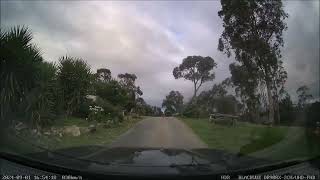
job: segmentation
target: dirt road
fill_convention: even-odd
[[[195,135],[191,129],[181,121],[175,118],[171,117],[149,117],[146,119],[141,121],[134,127],[118,138],[109,146],[114,147],[131,147],[166,148],[193,149],[196,148],[207,148],[207,145],[201,141],[197,135]]]

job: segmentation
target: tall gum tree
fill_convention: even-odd
[[[281,0],[272,1],[266,0],[257,1],[255,0],[245,0],[241,1],[235,0],[221,0],[222,9],[217,13],[223,20],[223,24],[224,30],[219,41],[218,49],[225,52],[230,58],[231,52],[233,52],[236,60],[246,67],[250,71],[260,71],[262,78],[258,80],[265,82],[267,92],[269,119],[270,123],[274,123],[274,101],[272,91],[274,76],[274,71],[277,71],[278,67],[278,62],[281,57],[281,52],[280,48],[284,45],[283,36],[283,32],[288,27],[284,21],[288,17],[287,13],[283,10],[283,5]]]

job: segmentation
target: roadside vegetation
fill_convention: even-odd
[[[17,26],[10,29],[1,29],[1,95],[0,99],[1,111],[1,136],[5,139],[10,139],[9,135],[16,136],[20,136],[26,139],[26,142],[36,142],[47,145],[43,147],[51,148],[68,147],[75,145],[98,144],[104,145],[110,143],[110,141],[133,125],[139,119],[144,115],[155,116],[160,116],[162,112],[160,108],[148,105],[141,96],[143,93],[141,88],[136,83],[137,75],[128,73],[121,73],[114,77],[109,69],[105,68],[99,68],[94,72],[84,59],[67,55],[59,58],[57,63],[51,63],[47,61],[42,57],[41,50],[32,42],[33,36],[29,28],[22,26]],[[15,142],[8,140],[7,143],[15,144]]]
[[[177,116],[190,126],[209,147],[215,149],[221,149],[242,155],[255,154],[261,157],[280,159],[307,157],[312,157],[320,154],[319,144],[320,132],[320,102],[313,98],[308,87],[302,84],[295,92],[298,100],[295,104],[286,89],[287,73],[283,65],[281,51],[284,44],[283,33],[287,28],[286,19],[289,15],[284,11],[282,1],[273,2],[257,1],[248,2],[238,1],[231,3],[227,1],[221,1],[222,8],[217,14],[222,20],[224,29],[217,43],[218,50],[235,60],[229,66],[231,76],[220,82],[212,83],[211,88],[201,91],[200,89],[204,83],[211,83],[215,78],[215,68],[220,67],[212,57],[190,56],[183,59],[180,65],[174,68],[172,72],[175,79],[183,79],[192,82],[193,96],[189,99],[184,99],[181,92],[172,90],[164,99],[162,105],[167,116]],[[223,118],[216,118],[221,124],[215,124],[208,122],[211,114],[222,114]],[[239,119],[234,127],[229,127],[227,117],[232,117]]]
[[[162,116],[162,107],[166,116],[177,116],[190,126],[210,148],[221,149],[246,155],[253,154],[278,159],[296,157],[313,156],[319,146],[320,130],[320,102],[313,98],[308,87],[302,84],[296,91],[297,103],[293,102],[292,98],[286,88],[287,73],[283,65],[281,51],[284,44],[283,34],[287,28],[286,20],[289,15],[284,11],[282,1],[252,1],[248,2],[240,1],[221,1],[222,8],[218,14],[223,23],[223,31],[217,43],[218,50],[226,55],[226,59],[232,57],[234,61],[229,64],[230,76],[219,82],[212,83],[216,76],[215,71],[219,66],[218,61],[211,57],[196,55],[185,57],[180,64],[172,69],[172,74],[175,79],[183,79],[190,82],[193,94],[190,99],[183,98],[183,93],[175,90],[170,90],[163,100],[161,108],[147,104],[142,97],[144,89],[137,84],[138,77],[133,72],[124,72],[114,75],[108,67],[103,67],[93,70],[84,58],[67,55],[62,56],[53,63],[48,62],[42,57],[40,48],[31,42],[33,38],[30,28],[18,26],[9,29],[1,29],[0,34],[1,73],[0,94],[1,137],[6,137],[12,132],[31,141],[39,143],[50,149],[79,145],[94,144],[107,145],[117,136],[129,128],[143,116]],[[212,124],[208,121],[210,114],[219,113],[237,116],[239,120],[235,127],[219,124]],[[210,83],[211,87],[201,91],[202,85]]]
[[[85,132],[87,127],[90,126],[90,123],[83,120],[83,119],[71,117],[59,121],[55,124],[50,127],[43,130],[45,132],[50,132],[50,129],[54,129],[58,132],[61,129],[61,133],[63,133],[61,128],[68,127],[72,126],[76,126],[80,128],[81,135],[77,136],[73,136],[72,134],[61,136],[59,134],[50,134],[44,133],[44,135],[40,135],[26,129],[19,131],[19,134],[15,135],[13,133],[4,140],[6,145],[0,148],[3,152],[4,151],[22,154],[45,151],[52,151],[61,149],[68,148],[83,146],[107,146],[113,141],[120,135],[125,132],[131,128],[139,121],[143,119],[142,117],[129,119],[119,124],[111,126],[106,128],[101,124],[96,125],[96,133],[91,133]]]
[[[248,123],[249,122],[239,122],[236,126],[232,127],[224,124],[211,124],[207,118],[179,118],[184,122],[211,148],[214,149],[223,150],[241,155],[248,155],[275,160],[300,159],[316,157],[320,155],[320,145],[317,141],[319,139],[311,139],[306,135],[305,127],[298,127],[280,126],[270,127],[265,125]]]

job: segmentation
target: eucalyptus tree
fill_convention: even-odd
[[[250,116],[249,119],[253,120],[257,118],[257,114],[258,114],[257,110],[259,105],[259,101],[260,95],[258,92],[258,87],[259,83],[258,79],[253,77],[258,77],[259,75],[257,72],[253,71],[249,71],[245,66],[234,63],[233,63],[229,65],[229,68],[232,76],[231,77],[232,85],[235,86],[235,90],[237,97],[238,95],[245,106]]]
[[[122,74],[118,74],[119,82],[121,86],[122,87],[127,90],[127,95],[129,98],[128,102],[125,106],[126,110],[129,112],[131,112],[136,105],[137,101],[136,101],[139,97],[143,95],[143,93],[140,87],[138,86],[136,86],[135,82],[137,78],[138,77],[134,74],[126,73]]]
[[[269,121],[273,123],[274,121],[274,101],[272,91],[273,82],[275,78],[274,72],[277,71],[279,63],[278,62],[281,57],[281,48],[284,44],[283,37],[283,32],[288,27],[284,21],[288,17],[287,13],[283,10],[283,5],[281,0],[275,1],[264,0],[258,1],[257,0],[247,1],[221,0],[222,9],[217,13],[223,20],[223,24],[224,30],[219,40],[218,49],[225,52],[229,56],[233,53],[236,59],[239,63],[247,68],[249,72],[258,71],[263,76],[257,77],[251,76],[254,78],[262,78],[258,80],[265,82],[266,85],[268,101],[269,117]]]
[[[313,96],[311,95],[309,91],[310,91],[309,87],[305,85],[301,86],[296,90],[296,92],[298,95],[298,105],[300,109],[305,109],[305,107],[309,100],[312,99]]]
[[[215,73],[213,72],[213,68],[217,67],[217,63],[211,57],[193,56],[189,56],[185,58],[184,58],[181,64],[173,69],[173,75],[175,79],[184,78],[184,79],[192,81],[194,86],[194,93],[193,98],[196,97],[198,91],[202,84],[215,78]]]
[[[111,80],[112,76],[111,75],[111,71],[109,69],[105,68],[101,68],[97,69],[96,75],[98,80],[103,82],[107,82]]]
[[[167,114],[171,114],[180,113],[182,112],[183,102],[183,95],[178,91],[170,91],[170,92],[163,101],[162,106],[163,107],[165,108],[165,112],[167,112]]]

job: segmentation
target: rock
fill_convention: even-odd
[[[69,134],[73,136],[79,136],[81,135],[80,128],[75,125],[71,125],[73,126],[68,126],[64,127],[63,133],[65,134]]]
[[[96,132],[96,130],[97,130],[95,125],[93,124],[91,124],[88,128],[90,133]]]
[[[18,132],[19,131],[23,129],[26,129],[27,127],[24,123],[20,122],[15,126],[15,128]]]

